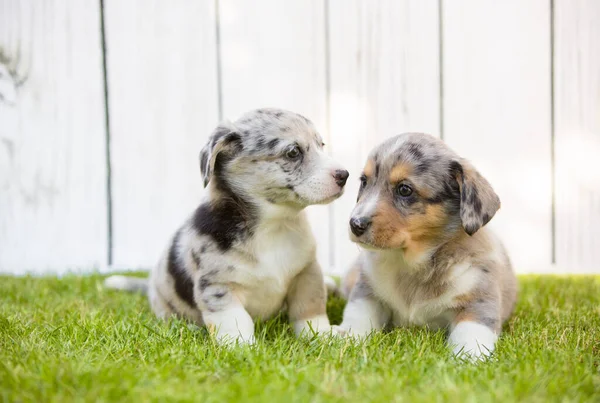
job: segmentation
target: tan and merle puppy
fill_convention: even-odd
[[[323,275],[317,262],[315,241],[303,210],[309,205],[329,203],[341,195],[349,173],[325,154],[322,139],[311,122],[299,114],[277,109],[260,109],[247,114],[234,123],[224,123],[217,127],[200,154],[201,173],[207,190],[204,200],[174,236],[167,250],[147,282],[120,276],[109,277],[106,282],[109,287],[132,290],[146,287],[153,310],[161,319],[176,315],[213,329],[218,340],[227,343],[234,341],[252,343],[254,339],[254,319],[271,317],[285,307],[297,335],[311,327],[316,332],[330,332],[330,325],[325,311],[326,293]]]
[[[342,335],[364,336],[387,325],[403,326],[418,325],[449,330],[449,343],[455,352],[475,358],[489,355],[493,350],[503,323],[513,311],[517,293],[517,283],[505,250],[500,242],[485,226],[500,207],[500,200],[490,185],[470,163],[453,152],[443,141],[427,134],[409,133],[391,138],[373,150],[364,169],[357,203],[350,218],[350,236],[362,249],[360,256],[346,278],[345,290],[351,289],[342,324],[335,329]]]

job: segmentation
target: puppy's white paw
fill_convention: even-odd
[[[340,325],[336,325],[332,326],[332,330],[334,335],[338,337],[351,338],[357,340],[363,340],[370,336],[372,329],[362,329],[362,331],[357,331],[356,329],[346,325],[343,323]]]
[[[343,328],[339,325],[332,325],[331,328],[332,328],[332,332],[335,336],[342,337],[346,337],[348,334],[348,329]]]
[[[311,336],[316,333],[318,335],[330,335],[332,332],[328,317],[324,314],[325,315],[318,315],[312,318],[296,321],[294,324],[294,329],[297,336]]]
[[[214,336],[218,344],[224,346],[232,347],[238,345],[251,345],[255,344],[255,338],[253,334],[249,333],[244,335],[237,331],[225,331],[218,329],[214,326],[208,326],[209,333]]]
[[[233,346],[240,345],[238,346],[247,345],[255,345],[255,338],[253,335],[248,337],[243,337],[238,335],[221,334],[217,336],[217,340],[220,345],[227,346]]]
[[[454,354],[463,358],[473,361],[483,360],[490,356],[494,350],[498,337],[491,329],[484,325],[475,322],[465,321],[456,325],[450,334],[447,342],[452,349]]]
[[[252,319],[242,306],[235,306],[219,312],[203,312],[203,318],[209,331],[216,339],[219,345],[225,345],[254,344],[254,323]]]

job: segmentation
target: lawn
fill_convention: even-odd
[[[101,276],[71,277],[62,278],[0,277],[0,397],[5,401],[192,401],[211,402],[234,401],[304,402],[335,401],[343,402],[428,401],[600,401],[600,277],[521,277],[521,295],[516,313],[506,326],[495,355],[490,361],[478,364],[463,363],[450,356],[444,345],[444,334],[417,329],[403,329],[377,335],[362,343],[313,339],[296,340],[283,316],[259,325],[256,346],[233,349],[218,348],[205,331],[189,327],[182,321],[160,322],[151,313],[144,297],[103,289]],[[339,323],[344,301],[331,299],[328,307],[333,323]]]

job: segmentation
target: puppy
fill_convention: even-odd
[[[500,207],[500,200],[490,185],[468,161],[459,157],[441,140],[427,134],[409,133],[390,138],[372,151],[362,174],[358,200],[350,219],[350,238],[362,248],[357,261],[346,277],[343,289],[351,289],[342,324],[335,329],[342,335],[364,336],[389,324],[397,326],[415,325],[449,329],[448,341],[455,353],[474,358],[487,356],[492,352],[503,323],[511,313],[516,302],[517,282],[505,250],[500,242],[485,226]]]
[[[200,164],[204,185],[208,187],[204,200],[173,237],[164,255],[152,272],[149,281],[116,276],[107,279],[106,286],[129,290],[146,289],[153,310],[158,317],[165,318],[176,315],[212,329],[220,342],[254,343],[254,319],[272,317],[285,306],[296,333],[300,334],[305,331],[330,332],[330,326],[326,311],[326,291],[322,271],[316,259],[316,244],[303,210],[309,205],[329,203],[341,195],[349,173],[323,152],[324,143],[312,123],[302,115],[279,109],[260,109],[248,113],[233,124],[225,122],[216,128],[200,155]]]

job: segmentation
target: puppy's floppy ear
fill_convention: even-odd
[[[238,151],[242,146],[241,141],[241,137],[234,125],[227,121],[220,123],[212,133],[207,143],[201,151],[199,156],[200,162],[200,168],[203,180],[204,187],[206,187],[212,178],[215,167],[215,165],[218,155],[222,153],[230,153]]]
[[[464,159],[457,161],[453,161],[450,168],[453,175],[456,179],[458,183],[460,191],[460,215],[463,228],[468,235],[472,235],[489,222],[500,207],[500,200],[490,184],[469,162]]]

